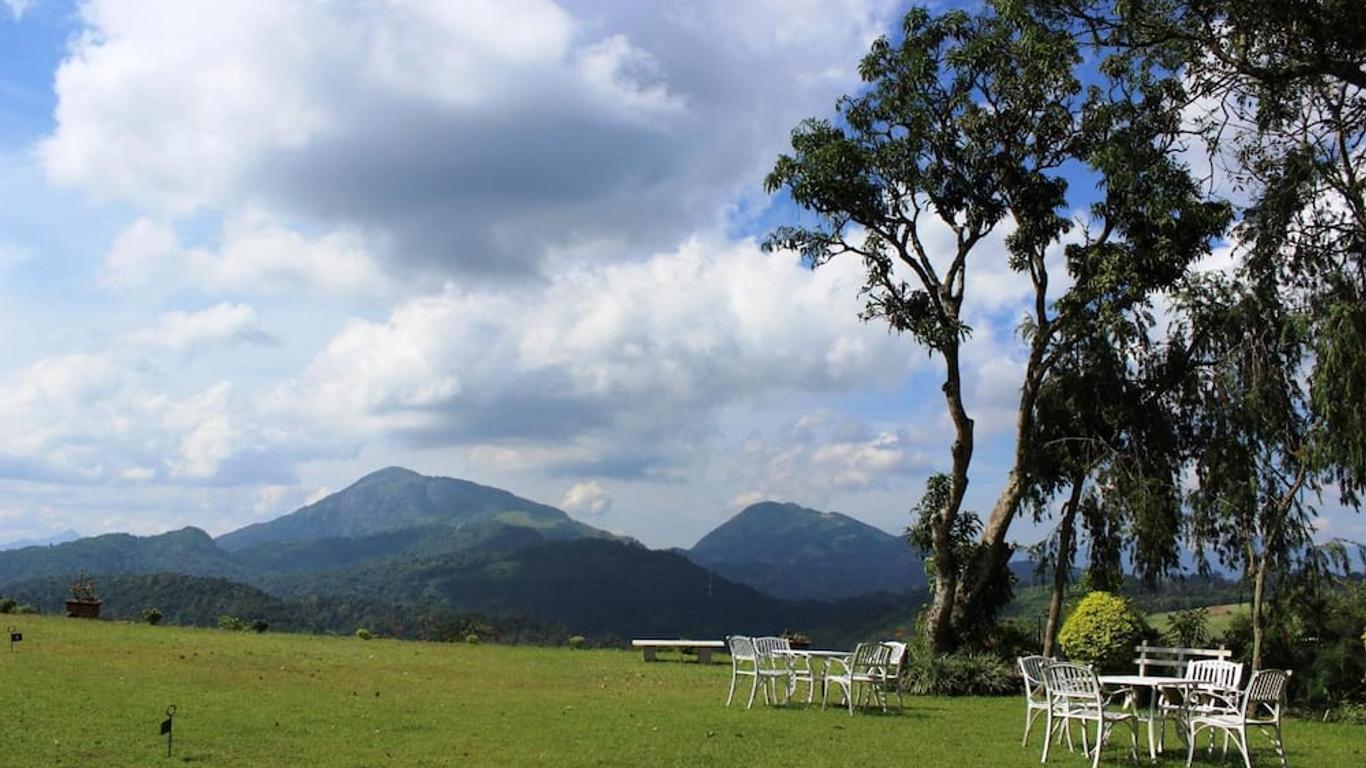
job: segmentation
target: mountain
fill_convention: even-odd
[[[326,539],[352,539],[421,528],[431,529],[441,527],[463,531],[484,527],[485,532],[471,535],[473,539],[500,535],[497,529],[508,526],[533,530],[543,539],[612,538],[611,534],[573,520],[561,510],[518,497],[506,491],[458,479],[424,476],[406,469],[392,467],[369,474],[347,488],[275,520],[245,527],[219,537],[216,544],[227,552],[236,552],[260,545],[316,542]]]
[[[842,514],[812,510],[793,504],[761,502],[747,508],[702,538],[686,553],[689,559],[731,580],[748,585],[773,596],[791,599],[836,599],[877,592],[904,593],[926,584],[922,562],[902,539]]]
[[[207,533],[197,528],[189,527],[154,536],[138,537],[127,534],[110,534],[80,539],[67,543],[0,552],[0,587],[26,581],[48,577],[70,578],[82,572],[103,575],[134,573],[175,572],[189,575],[234,577],[243,575],[245,570],[219,548]]]
[[[639,637],[720,636],[733,633],[775,634],[791,627],[828,643],[851,642],[895,616],[903,619],[913,613],[908,601],[885,596],[835,604],[780,600],[715,575],[679,554],[612,540],[580,539],[549,542],[502,552],[455,553],[423,560],[388,561],[311,574],[295,582],[297,593],[363,600],[381,596],[418,605],[438,604],[452,611],[493,615],[522,615],[558,624],[568,632],[599,639]]]
[[[52,536],[39,538],[19,539],[13,540],[6,543],[0,543],[0,551],[12,550],[35,546],[46,546],[74,541],[81,538],[80,534],[73,530],[69,529]]]

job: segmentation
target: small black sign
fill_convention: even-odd
[[[172,754],[173,736],[173,719],[176,712],[176,705],[169,705],[165,710],[166,718],[161,724],[160,729],[160,734],[167,737],[167,757],[170,758]]]
[[[23,639],[22,633],[18,632],[15,627],[10,627],[8,628],[11,647],[11,651],[15,652],[15,644],[21,642]]]

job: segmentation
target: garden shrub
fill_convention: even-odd
[[[465,642],[468,644],[478,644],[480,640],[479,634],[474,633],[470,633],[465,636]]]
[[[567,644],[570,649],[581,649],[585,647],[586,643],[585,637],[581,635],[572,635],[567,640]]]
[[[0,614],[10,614],[15,613],[18,607],[18,602],[14,599],[9,597],[0,598]]]
[[[1211,639],[1208,627],[1208,608],[1199,607],[1175,611],[1168,615],[1165,639],[1176,646],[1191,648],[1206,648]]]
[[[363,627],[356,630],[355,635],[358,639],[367,641],[373,639],[373,634],[366,628]]]
[[[1110,593],[1097,591],[1083,598],[1064,623],[1057,638],[1065,655],[1073,661],[1091,665],[1103,673],[1128,669],[1132,663],[1134,648],[1143,638],[1147,628],[1141,615],[1137,613],[1126,599]]]
[[[141,620],[148,624],[155,626],[159,624],[163,619],[163,615],[161,611],[155,608],[146,608],[141,613]]]
[[[256,633],[263,633],[268,630],[269,626],[268,622],[262,619],[256,619],[250,622],[250,629]]]
[[[219,628],[230,631],[242,631],[247,628],[247,624],[243,619],[227,614],[221,614],[217,620]]]
[[[916,646],[907,659],[905,668],[906,690],[916,695],[964,696],[973,695],[1001,695],[1016,693],[1019,683],[1014,666],[994,654],[962,651],[949,654],[937,654]]]

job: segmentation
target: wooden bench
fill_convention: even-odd
[[[717,640],[674,640],[652,639],[637,639],[632,641],[633,647],[642,649],[643,659],[647,662],[656,660],[656,651],[661,648],[696,649],[698,656],[698,664],[710,664],[713,650],[725,648],[725,642]]]
[[[1138,657],[1133,661],[1138,667],[1140,676],[1156,675],[1161,676],[1183,677],[1190,662],[1202,660],[1231,660],[1232,652],[1226,648],[1208,649],[1152,646],[1145,643],[1134,647]],[[1150,667],[1157,668],[1152,672],[1148,671]]]

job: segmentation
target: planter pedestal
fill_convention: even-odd
[[[98,619],[100,615],[101,601],[86,601],[68,600],[65,603],[67,617],[79,618]]]

